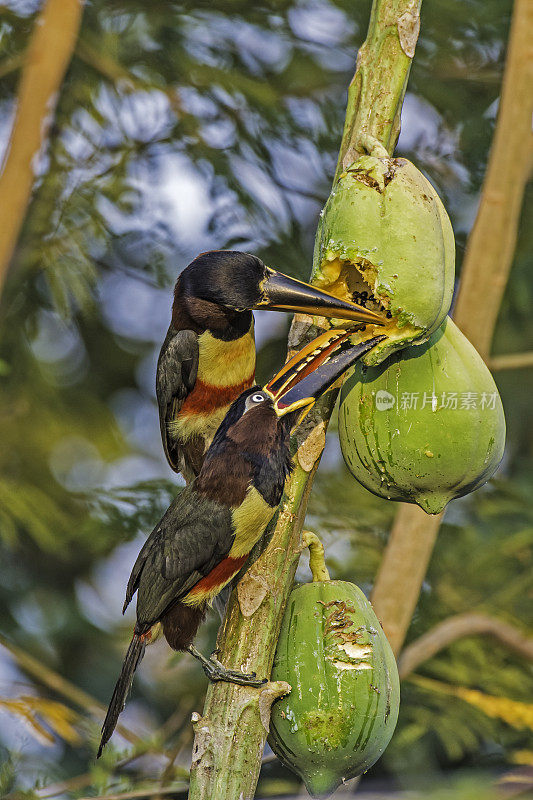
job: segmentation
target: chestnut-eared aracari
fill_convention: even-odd
[[[256,386],[247,389],[234,401],[215,434],[198,475],[172,503],[143,546],[133,567],[127,587],[124,611],[137,592],[136,622],[133,635],[103,724],[99,755],[112,734],[132,683],[134,673],[159,622],[170,647],[178,651],[188,651],[199,659],[210,680],[225,680],[257,686],[264,682],[254,676],[224,668],[214,657],[206,658],[194,648],[193,641],[208,605],[244,566],[253,547],[260,539],[281,501],[285,480],[291,470],[290,435],[319,397],[361,356],[384,337],[380,336],[353,347],[348,345],[349,332],[330,330],[296,354],[264,388]]]
[[[296,311],[360,323],[384,324],[382,317],[354,303],[347,302],[267,267],[258,257],[242,252],[221,250],[202,253],[182,271],[175,285],[171,323],[161,349],[157,367],[156,387],[162,440],[168,463],[175,472],[182,472],[187,482],[199,473],[207,449],[230,404],[246,389],[253,386],[256,360],[252,309],[268,309],[287,312]]]

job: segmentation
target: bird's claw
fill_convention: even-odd
[[[229,669],[223,666],[213,654],[207,664],[202,665],[207,676],[212,682],[221,681],[232,682],[241,685],[246,685],[256,687],[264,685],[268,679],[258,679],[255,672],[249,673],[244,673],[238,670]]]
[[[219,652],[218,650],[214,652],[209,660],[218,668],[229,675],[234,675],[239,676],[246,675],[247,677],[254,678],[256,677],[256,672],[254,671],[250,673],[244,673],[238,670],[234,670],[224,667],[220,661],[216,658],[215,654]]]
[[[259,687],[267,683],[267,679],[258,679],[255,672],[248,674],[238,670],[227,669],[216,657],[217,650],[208,658],[202,654],[191,644],[187,649],[191,654],[200,661],[206,675],[212,682],[221,681],[225,681],[247,686]]]

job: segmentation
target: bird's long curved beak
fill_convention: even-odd
[[[292,311],[315,315],[348,320],[355,322],[380,325],[386,324],[386,319],[373,311],[368,310],[362,306],[339,298],[310,285],[266,267],[268,275],[261,285],[262,297],[253,308],[283,311]]]
[[[322,334],[293,356],[284,366],[268,383],[264,388],[274,401],[274,409],[279,417],[295,411],[301,411],[293,425],[299,424],[318,399],[322,395],[363,355],[386,337],[378,336],[352,347],[347,341],[352,332],[341,329],[333,329]]]

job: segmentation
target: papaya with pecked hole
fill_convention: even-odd
[[[450,307],[454,283],[455,243],[452,227],[445,209],[433,186],[412,163],[402,158],[379,158],[365,154],[359,158],[342,174],[333,188],[321,214],[315,248],[312,277],[313,283],[344,299],[353,299],[370,309],[386,314],[387,322],[383,329],[370,325],[353,337],[354,342],[386,332],[387,338],[362,359],[367,364],[378,364],[393,352],[411,343],[423,343],[443,321]]]
[[[291,692],[272,706],[269,742],[275,754],[303,779],[310,794],[315,797],[328,797],[343,781],[363,773],[379,758],[389,743],[396,725],[399,706],[399,679],[394,655],[372,608],[362,591],[352,583],[336,580],[311,582],[294,588],[289,597],[276,650],[272,679],[287,681],[292,687]]]
[[[339,412],[339,438],[344,459],[353,476],[364,486],[375,494],[388,499],[416,503],[429,514],[439,513],[451,499],[463,496],[485,483],[494,473],[503,455],[505,440],[505,419],[500,396],[491,374],[476,350],[448,317],[423,347],[409,347],[393,355],[387,364],[366,368],[358,366],[343,385]]]

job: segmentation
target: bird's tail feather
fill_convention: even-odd
[[[109,740],[116,726],[120,714],[124,708],[127,697],[130,691],[135,671],[143,657],[145,649],[145,637],[134,633],[126,654],[122,667],[121,672],[114,689],[102,728],[102,734],[97,756],[99,758],[105,745]]]

